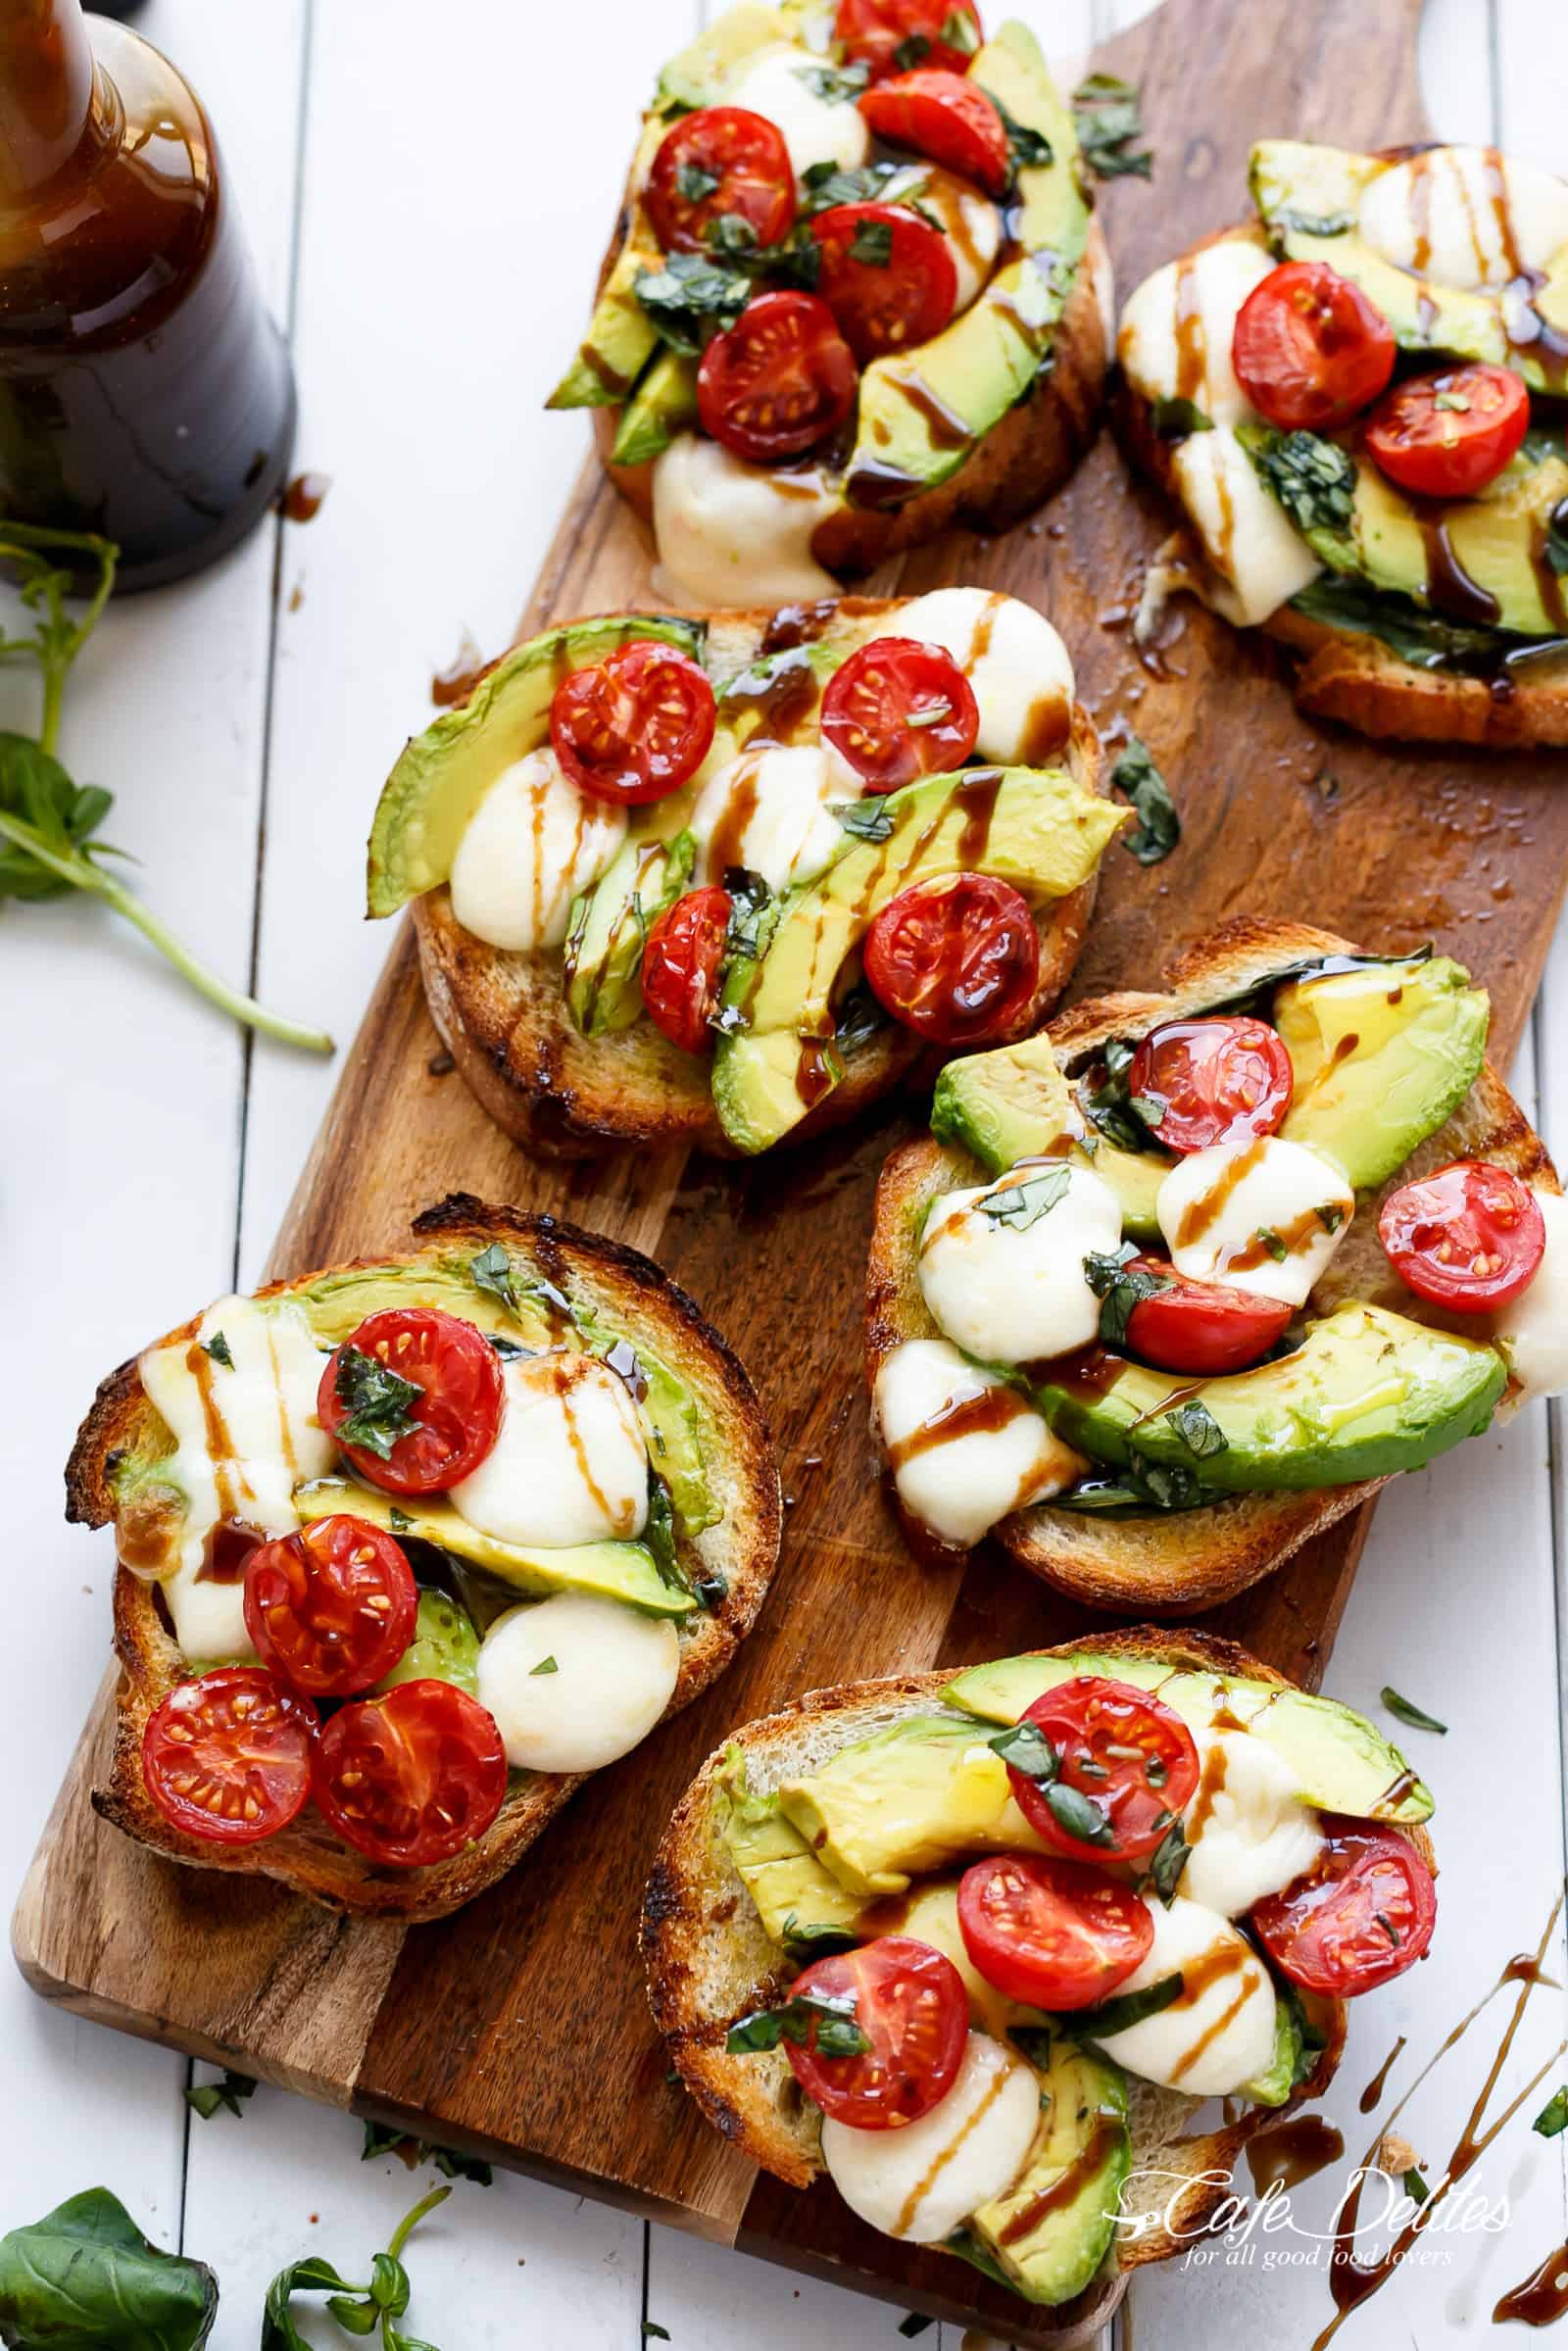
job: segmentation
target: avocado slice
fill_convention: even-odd
[[[372,916],[391,914],[407,901],[447,881],[462,835],[488,790],[506,770],[548,740],[550,707],[558,685],[572,671],[601,661],[612,648],[638,638],[664,642],[701,661],[706,627],[698,620],[653,615],[614,615],[575,622],[516,646],[481,677],[466,704],[444,713],[405,748],[381,792],[368,843],[368,910]]]
[[[1383,1185],[1458,1107],[1484,1065],[1491,1007],[1485,991],[1470,985],[1468,971],[1449,957],[1359,964],[1289,982],[1275,995],[1271,1017],[1290,1053],[1294,1076],[1293,1104],[1281,1131],[1287,1139],[1311,1147],[1339,1166],[1357,1191]]]
[[[637,205],[633,224],[597,300],[588,330],[569,367],[544,403],[552,411],[612,406],[625,401],[660,345],[658,329],[636,294],[636,281],[644,271],[658,271],[662,255]]]
[[[426,1679],[450,1681],[476,1696],[479,1637],[465,1610],[444,1590],[426,1589],[419,1592],[415,1638],[396,1666],[375,1686],[378,1693],[406,1682]]]
[[[859,1897],[845,1890],[781,1810],[777,1794],[756,1795],[748,1786],[745,1759],[738,1746],[728,1751],[719,1786],[718,1830],[757,1908],[769,1939],[788,1948],[853,1934],[863,1906]]]
[[[643,1012],[640,978],[644,946],[653,925],[690,885],[697,848],[688,830],[667,841],[630,836],[595,886],[574,900],[564,951],[565,1003],[570,1019],[585,1036],[602,1036],[628,1028]]]
[[[1403,159],[1298,141],[1265,140],[1253,146],[1249,173],[1252,196],[1273,251],[1282,259],[1324,262],[1358,285],[1387,317],[1400,347],[1508,365],[1535,389],[1561,392],[1560,368],[1542,365],[1538,340],[1510,341],[1503,290],[1448,288],[1408,271],[1377,254],[1358,226],[1362,202],[1373,182]],[[1556,337],[1568,332],[1568,250],[1563,251],[1533,300],[1535,310]]]
[[[663,66],[659,76],[654,106],[662,135],[676,116],[717,103],[736,76],[739,68],[756,53],[774,44],[800,39],[810,9],[785,0],[775,7],[762,0],[738,0]]]
[[[1095,1651],[1092,1645],[1064,1656],[1025,1655],[974,1667],[956,1676],[943,1692],[943,1701],[989,1724],[1014,1724],[1041,1695],[1063,1683],[1081,1677],[1105,1678],[1152,1690],[1196,1732],[1207,1734],[1230,1718],[1266,1743],[1298,1776],[1299,1798],[1326,1811],[1409,1824],[1429,1819],[1434,1807],[1430,1790],[1410,1772],[1398,1750],[1366,1719],[1337,1700],[1242,1676],[1174,1667],[1160,1658]]]
[[[847,469],[846,492],[852,504],[887,505],[949,479],[1004,413],[1027,394],[1051,362],[1054,331],[1066,306],[1085,245],[1090,214],[1078,183],[1078,144],[1071,113],[1055,89],[1037,40],[1024,24],[1009,21],[976,53],[969,76],[1016,121],[1049,140],[1052,161],[1018,171],[1008,228],[1021,253],[1001,269],[967,311],[910,358],[893,354],[874,361],[861,377],[856,445]]]
[[[631,467],[653,461],[680,434],[697,423],[697,362],[687,355],[666,348],[651,360],[625,404],[611,454],[612,464]]]
[[[865,1897],[904,1893],[913,1877],[941,1867],[955,1858],[1001,1850],[1040,1852],[1048,1849],[1012,1800],[1005,1765],[971,1722],[936,1714],[908,1718],[833,1755],[817,1771],[784,1782],[778,1791],[781,1810],[821,1863],[848,1891]]]
[[[1089,1167],[1110,1187],[1121,1204],[1124,1231],[1137,1241],[1156,1243],[1162,1239],[1157,1216],[1157,1192],[1174,1158],[1154,1149],[1143,1153],[1127,1151],[1097,1132],[1078,1106],[1071,1082],[1058,1064],[1050,1037],[1043,1033],[1009,1046],[949,1063],[939,1075],[933,1097],[930,1127],[937,1140],[968,1150],[995,1176],[1035,1157],[1059,1156]]]
[[[410,1540],[427,1542],[495,1575],[528,1597],[546,1597],[558,1592],[584,1592],[621,1601],[657,1616],[684,1617],[698,1606],[692,1594],[665,1582],[648,1546],[636,1541],[612,1541],[564,1547],[522,1547],[481,1533],[445,1500],[407,1497],[415,1506],[406,1509],[385,1494],[343,1478],[329,1477],[301,1486],[293,1499],[303,1525],[344,1511]]]
[[[1294,1987],[1286,1988],[1275,1979],[1276,2028],[1274,2052],[1267,2070],[1242,2086],[1237,2096],[1253,2103],[1275,2107],[1285,2104],[1296,2087],[1310,2074],[1324,2042],[1320,2034],[1314,2043],[1307,2039],[1307,2021],[1300,2000]]]
[[[845,1075],[835,1045],[831,992],[877,912],[909,884],[972,869],[997,876],[1020,889],[1035,905],[1067,894],[1092,875],[1106,845],[1130,813],[1084,790],[1062,769],[974,768],[925,779],[877,803],[874,819],[888,828],[880,839],[847,832],[835,860],[817,879],[787,893],[768,913],[759,956],[732,958],[722,990],[718,1040],[711,1081],[715,1108],[728,1139],[746,1153],[762,1151],[791,1130]]]
[[[1004,2195],[978,2208],[964,2232],[1001,2271],[1014,2290],[1035,2304],[1058,2306],[1084,2291],[1099,2271],[1115,2238],[1121,2191],[1133,2164],[1125,2078],[1116,2065],[1062,2035],[1030,2034],[1027,2052],[1041,2082],[1041,2124],[1026,2169]]]

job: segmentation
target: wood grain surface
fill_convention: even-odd
[[[108,1681],[22,1890],[13,1929],[18,1961],[36,1990],[84,2014],[179,2046],[935,2315],[993,2324],[1016,2343],[1062,2346],[1064,2330],[937,2256],[911,2254],[859,2226],[826,2189],[798,2198],[736,2158],[665,2076],[637,1973],[635,1930],[641,1887],[660,1829],[693,1770],[729,1728],[810,1687],[1004,1653],[1077,1633],[1091,1616],[988,1553],[965,1574],[916,1568],[900,1546],[881,1490],[858,1364],[860,1298],[873,1185],[884,1154],[920,1124],[918,1104],[738,1169],[679,1153],[626,1153],[588,1165],[533,1164],[487,1122],[441,1058],[403,926],[272,1254],[275,1274],[399,1244],[415,1211],[454,1189],[567,1215],[649,1250],[694,1295],[746,1360],[772,1417],[789,1498],[784,1558],[758,1630],[723,1682],[616,1769],[594,1780],[515,1873],[454,1919],[415,1930],[343,1922],[299,1901],[162,1864],[98,1822],[88,1799],[113,1702]],[[1104,437],[1048,512],[1003,540],[953,537],[875,579],[878,591],[976,580],[1029,597],[1062,629],[1101,730],[1141,732],[1176,789],[1186,826],[1180,852],[1149,870],[1113,847],[1075,995],[1152,983],[1179,946],[1243,910],[1315,921],[1380,948],[1436,940],[1493,988],[1495,1054],[1505,1062],[1521,1035],[1568,873],[1568,797],[1547,760],[1391,753],[1300,720],[1274,652],[1193,610],[1159,678],[1140,667],[1126,637],[1142,563],[1167,525]],[[1143,82],[1157,177],[1118,182],[1102,196],[1121,286],[1245,209],[1245,154],[1253,135],[1285,131],[1375,146],[1422,135],[1413,50],[1419,0],[1172,0],[1096,57],[1095,65]],[[1206,1622],[1305,1682],[1320,1680],[1365,1536],[1363,1511]],[[590,466],[578,483],[518,632],[576,614],[657,602],[638,527]],[[172,1323],[195,1302],[171,1297]]]

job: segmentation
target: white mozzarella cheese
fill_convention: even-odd
[[[1098,2044],[1116,2061],[1148,2081],[1199,2097],[1228,2095],[1266,2071],[1274,2054],[1276,1998],[1267,1971],[1250,1943],[1227,1921],[1196,1901],[1178,1893],[1168,1909],[1156,1899],[1147,1900],[1155,1933],[1149,1954],[1117,1987],[1117,1997],[1182,1973],[1184,1993],[1168,2007],[1118,2033],[1102,2036]]]
[[[1544,169],[1475,146],[1441,147],[1390,165],[1366,188],[1359,207],[1359,230],[1376,253],[1396,266],[1438,285],[1459,289],[1501,288],[1524,272],[1546,271],[1568,238],[1568,184]]]
[[[475,1471],[451,1491],[450,1502],[471,1526],[500,1541],[525,1546],[558,1547],[637,1536],[647,1521],[648,1454],[639,1415],[625,1383],[596,1358],[572,1350],[513,1358],[504,1365],[505,1403],[497,1443]]]
[[[751,466],[716,442],[690,432],[677,435],[655,464],[653,485],[655,531],[662,577],[659,593],[703,609],[818,600],[838,594],[838,584],[811,555],[811,537],[820,521],[843,503],[819,471]]]
[[[510,1611],[492,1626],[480,1646],[477,1668],[479,1698],[498,1723],[511,1766],[560,1774],[600,1769],[635,1747],[663,1715],[679,1675],[679,1642],[674,1624],[592,1593],[564,1592]]]
[[[1527,1290],[1494,1316],[1492,1334],[1525,1398],[1552,1395],[1568,1390],[1568,1199],[1543,1190],[1536,1193],[1545,1228],[1545,1252]]]
[[[856,169],[866,161],[870,143],[869,128],[853,98],[825,99],[815,85],[829,61],[791,44],[780,44],[759,52],[725,97],[724,103],[763,116],[783,133],[796,178],[801,179],[811,167],[826,163],[840,170]]]
[[[976,698],[980,721],[976,749],[982,759],[1003,763],[1038,764],[1059,754],[1067,737],[1075,689],[1073,664],[1060,636],[1044,614],[1020,599],[975,587],[957,587],[933,591],[915,599],[878,626],[873,635],[906,637],[945,647],[964,673]]]
[[[1302,1305],[1347,1234],[1354,1212],[1354,1193],[1339,1170],[1305,1146],[1272,1136],[1222,1142],[1178,1160],[1159,1186],[1155,1211],[1177,1272]]]
[[[214,1582],[206,1575],[208,1539],[219,1522],[233,1518],[271,1536],[291,1532],[300,1524],[292,1498],[299,1485],[331,1469],[336,1451],[317,1418],[316,1403],[324,1361],[302,1312],[283,1300],[263,1309],[251,1298],[229,1296],[206,1309],[195,1338],[147,1350],[138,1366],[146,1395],[174,1437],[175,1448],[167,1468],[168,1482],[187,1498],[177,1556],[159,1563],[176,1639],[187,1659],[214,1660],[254,1654],[244,1623],[242,1581]],[[207,1353],[205,1344],[220,1333],[231,1361],[227,1365]]]
[[[988,1186],[954,1193],[937,1201],[924,1231],[919,1257],[919,1280],[924,1300],[942,1331],[971,1356],[1010,1364],[1066,1353],[1091,1344],[1098,1333],[1100,1304],[1083,1274],[1086,1254],[1113,1252],[1121,1242],[1121,1214],[1115,1194],[1092,1171],[1062,1162],[1016,1167]],[[1007,1201],[1000,1199],[1059,1169],[1068,1184],[1054,1205],[1022,1224],[1006,1221]],[[1015,1213],[1029,1216],[1028,1199]]]
[[[912,1340],[894,1349],[878,1370],[872,1405],[891,1461],[900,1503],[943,1543],[968,1548],[1004,1516],[1060,1493],[1084,1474],[1088,1463],[1054,1435],[1041,1414],[996,1375],[973,1364],[947,1342]]]
[[[1118,360],[1131,387],[1149,402],[1179,398],[1191,399],[1217,426],[1254,420],[1255,414],[1233,369],[1232,349],[1236,318],[1247,298],[1276,265],[1264,247],[1248,239],[1224,239],[1183,260],[1164,265],[1136,289],[1124,309],[1116,347]]]
[[[1184,1896],[1227,1918],[1237,1918],[1267,1894],[1283,1890],[1310,1867],[1325,1841],[1318,1814],[1297,1794],[1297,1775],[1263,1740],[1243,1731],[1199,1739],[1201,1767],[1200,1786],[1185,1815],[1184,1833],[1193,1847],[1180,1880]]]
[[[965,2217],[1010,2188],[1026,2162],[1040,2125],[1038,2081],[1030,2067],[990,2036],[971,2031],[958,2076],[945,2097],[921,2119],[897,2131],[859,2131],[825,2118],[821,2132],[822,2159],[841,2195],[859,2218],[886,2233],[912,2243],[943,2242]]]
[[[845,798],[844,779],[835,773],[820,744],[751,750],[715,771],[703,789],[689,823],[700,850],[700,877],[716,884],[730,868],[741,866],[759,874],[775,893],[820,872],[846,841],[842,824],[829,810],[829,800]],[[850,789],[858,798],[861,782],[858,776]]]
[[[560,946],[565,939],[572,900],[599,879],[619,849],[628,830],[625,810],[580,793],[564,776],[552,750],[541,748],[508,768],[486,794],[459,841],[450,878],[453,913],[462,926],[493,947],[531,952]]]
[[[1232,427],[1220,427],[1211,432],[1192,434],[1173,449],[1172,468],[1178,495],[1218,578],[1205,587],[1206,600],[1236,626],[1259,625],[1319,575],[1323,565],[1261,480]]]
[[[944,228],[958,276],[954,316],[968,310],[993,273],[1002,244],[1002,218],[1000,208],[957,174],[932,165],[920,165],[889,180],[881,195],[881,201],[895,204],[906,201]]]

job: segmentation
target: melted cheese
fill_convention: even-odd
[[[970,1362],[947,1342],[920,1340],[897,1347],[880,1366],[873,1392],[873,1410],[893,1466],[896,1491],[905,1509],[942,1542],[964,1548],[975,1544],[1003,1517],[1060,1493],[1085,1473],[1087,1462],[1054,1436],[1043,1417],[998,1376]]]
[[[837,583],[811,555],[811,537],[820,521],[842,504],[820,472],[749,465],[713,440],[680,433],[656,462],[653,479],[654,521],[662,578],[659,592],[703,609],[818,600],[839,593]]]
[[[643,1739],[668,1707],[679,1674],[679,1641],[674,1625],[595,1594],[566,1592],[510,1611],[492,1626],[479,1648],[477,1695],[496,1720],[514,1769],[563,1773],[594,1771],[626,1753]]]
[[[233,1518],[271,1536],[291,1532],[300,1524],[292,1499],[299,1485],[330,1470],[336,1451],[317,1420],[316,1401],[324,1363],[302,1311],[283,1300],[263,1309],[251,1298],[230,1296],[206,1309],[194,1339],[150,1349],[138,1365],[146,1395],[176,1440],[166,1476],[187,1497],[177,1555],[162,1575],[176,1640],[186,1657],[206,1661],[253,1655],[243,1617],[243,1581],[212,1582],[206,1577],[207,1540],[219,1522]],[[231,1359],[231,1367],[207,1354],[204,1344],[220,1333]]]
[[[1267,1971],[1250,1943],[1220,1916],[1180,1893],[1167,1909],[1155,1898],[1147,1902],[1154,1927],[1153,1942],[1143,1962],[1116,1987],[1118,1997],[1181,1973],[1185,1991],[1172,2005],[1118,2033],[1101,2036],[1099,2045],[1118,2063],[1151,2082],[1199,2097],[1228,2095],[1266,2071],[1274,2054],[1276,1998]]]
[[[864,164],[870,147],[869,129],[853,98],[828,99],[818,94],[812,83],[830,62],[795,45],[780,44],[758,53],[725,97],[724,104],[762,115],[782,132],[798,181],[814,166],[826,163],[842,171]]]
[[[1309,1868],[1325,1842],[1318,1814],[1297,1794],[1297,1774],[1260,1739],[1242,1731],[1199,1739],[1201,1769],[1199,1787],[1184,1815],[1184,1833],[1193,1847],[1180,1881],[1184,1896],[1225,1917],[1235,1919],[1267,1894],[1283,1890]]]
[[[825,2118],[820,2131],[823,2161],[841,2195],[858,2217],[887,2234],[915,2243],[942,2243],[967,2215],[1005,2192],[1023,2170],[1039,2127],[1039,2088],[1033,2070],[995,2039],[971,2030],[957,2078],[944,2098],[920,2120],[895,2131],[858,2131]]]
[[[1121,1241],[1121,1214],[1115,1194],[1090,1170],[1059,1163],[1068,1188],[1054,1205],[1020,1228],[988,1211],[984,1203],[1057,1170],[1057,1162],[1017,1167],[988,1186],[954,1193],[936,1202],[922,1238],[918,1269],[922,1297],[941,1330],[960,1347],[977,1358],[1012,1364],[1063,1354],[1089,1345],[1098,1334],[1100,1302],[1084,1278],[1085,1254],[1114,1252]]]
[[[944,228],[958,276],[954,317],[969,308],[993,273],[1001,247],[1002,218],[998,206],[957,174],[932,165],[913,168],[907,177],[890,178],[880,200],[891,204],[906,201]]]
[[[1568,184],[1543,168],[1474,146],[1441,147],[1393,164],[1370,183],[1360,200],[1359,231],[1375,252],[1394,265],[1439,286],[1468,290],[1503,288],[1524,272],[1546,272],[1568,238]]]
[[[820,873],[846,840],[839,819],[829,812],[828,801],[845,798],[845,788],[820,745],[750,750],[717,770],[704,787],[690,822],[701,853],[699,877],[719,884],[727,870],[739,866],[760,874],[773,892]],[[852,789],[858,798],[861,787],[858,777]]]
[[[1568,1389],[1568,1200],[1557,1194],[1538,1190],[1537,1197],[1545,1228],[1545,1253],[1527,1290],[1494,1316],[1492,1335],[1525,1397],[1554,1395]]]
[[[1222,1142],[1179,1160],[1160,1184],[1155,1211],[1177,1272],[1302,1305],[1347,1234],[1354,1212],[1354,1193],[1339,1170],[1304,1146],[1273,1137]]]
[[[508,768],[486,794],[464,833],[454,857],[450,882],[454,916],[464,928],[495,948],[524,952],[559,947],[565,939],[572,900],[600,878],[625,839],[628,821],[624,810],[580,793],[564,777],[552,751],[541,748]]]
[[[566,1351],[514,1358],[504,1366],[505,1405],[496,1445],[474,1472],[451,1491],[450,1501],[466,1520],[485,1535],[515,1544],[557,1547],[637,1536],[647,1521],[648,1454],[639,1416],[625,1383],[593,1356]]]
[[[975,695],[980,722],[976,748],[980,758],[1002,763],[1043,764],[1060,756],[1069,731],[1075,684],[1072,662],[1059,634],[1044,614],[1022,600],[973,586],[937,590],[912,600],[871,633],[908,638],[945,647],[964,672]]]

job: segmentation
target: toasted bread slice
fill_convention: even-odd
[[[563,992],[561,952],[522,953],[490,947],[457,922],[446,885],[415,900],[414,917],[431,1018],[471,1092],[502,1129],[530,1151],[565,1157],[586,1156],[623,1143],[684,1144],[723,1156],[735,1155],[712,1105],[708,1061],[682,1052],[646,1018],[614,1034],[588,1039],[569,1020]],[[851,1120],[922,1064],[933,1071],[938,1061],[910,1031],[889,1023],[847,1053],[847,1077],[784,1139],[790,1146]],[[1062,995],[1081,951],[1096,897],[1093,880],[1043,907],[1037,919],[1042,954],[1038,987],[1017,1033],[1038,1025]],[[711,616],[726,660],[737,672],[758,655],[774,614],[756,611]],[[1086,710],[1075,705],[1065,765],[1085,791],[1103,790],[1098,735]],[[812,623],[814,635],[829,638],[840,619],[858,628],[897,611],[902,600],[846,598]]]
[[[1087,1604],[1126,1613],[1179,1616],[1213,1608],[1277,1567],[1296,1549],[1366,1500],[1385,1480],[1304,1492],[1240,1494],[1200,1508],[1110,1520],[1040,1504],[1001,1522],[995,1537],[1017,1563]],[[1168,995],[1125,993],[1077,1005],[1049,1025],[1059,1060],[1073,1061],[1113,1036],[1138,1037],[1160,1023],[1237,997],[1293,962],[1355,950],[1341,938],[1306,926],[1241,918],[1188,949],[1168,968]],[[929,1199],[984,1178],[969,1155],[927,1139],[912,1141],[889,1157],[879,1181],[867,1287],[864,1357],[869,1386],[892,1348],[906,1340],[938,1335],[918,1286],[915,1236]],[[1460,1157],[1486,1157],[1542,1189],[1560,1190],[1552,1160],[1490,1063],[1452,1116],[1413,1153],[1384,1191]],[[1375,1211],[1369,1206],[1352,1228],[1312,1298],[1322,1312],[1351,1296],[1409,1313],[1413,1303],[1377,1243]],[[900,1513],[906,1540],[917,1555],[930,1559],[953,1556],[910,1517]]]
[[[1568,660],[1505,674],[1497,686],[1492,678],[1429,670],[1407,663],[1382,639],[1330,626],[1283,605],[1262,626],[1262,632],[1285,647],[1295,666],[1294,693],[1298,708],[1314,718],[1335,720],[1371,739],[1438,743],[1500,750],[1568,747]],[[1175,504],[1173,445],[1153,431],[1151,405],[1117,372],[1110,403],[1115,433],[1130,461]],[[1192,250],[1229,238],[1263,245],[1263,230],[1255,223],[1239,223]],[[1194,543],[1188,566],[1200,576],[1205,566]]]
[[[750,1788],[762,1794],[894,1722],[932,1709],[952,1676],[937,1671],[808,1693],[784,1711],[741,1728],[705,1765],[683,1796],[660,1847],[645,1897],[641,1939],[652,2006],[673,2063],[707,2118],[740,2152],[792,2185],[806,2188],[821,2172],[817,2115],[802,2098],[784,2052],[731,2057],[724,2048],[727,2030],[738,2019],[780,1996],[794,1973],[769,1940],[718,1829],[717,1787],[731,1747],[740,1747]],[[1298,2103],[1322,2095],[1333,2078],[1345,2043],[1345,2003],[1325,2001],[1313,2014],[1328,2037],[1314,2070],[1284,2107],[1253,2107],[1217,2129],[1190,2135],[1189,2126],[1201,2101],[1138,2081],[1129,2082],[1135,2172],[1149,2175],[1144,2204],[1130,2191],[1123,2203],[1129,2225],[1114,2258],[1120,2271],[1169,2258],[1189,2244],[1223,2199],[1230,2171],[1247,2142]],[[1121,1656],[1158,1656],[1176,1664],[1284,1684],[1286,1680],[1234,1644],[1192,1632],[1140,1629],[1098,1632],[1092,1646]],[[1075,2334],[1081,2306],[1071,2303],[1060,2312],[1064,2335]],[[1430,1867],[1433,1851],[1423,1830],[1406,1830]],[[1082,1641],[1038,1653],[1070,1654]]]
[[[758,1614],[778,1553],[781,1520],[779,1478],[767,1424],[745,1370],[687,1295],[642,1253],[568,1224],[456,1195],[414,1220],[415,1245],[397,1263],[450,1256],[454,1243],[481,1249],[497,1240],[572,1301],[595,1309],[619,1333],[677,1372],[700,1407],[705,1435],[705,1466],[721,1518],[689,1543],[682,1536],[683,1562],[693,1574],[722,1576],[728,1589],[716,1607],[680,1624],[680,1672],[668,1712],[688,1704],[721,1672]],[[334,1837],[313,1806],[278,1836],[251,1847],[228,1847],[183,1837],[151,1804],[141,1771],[141,1741],[150,1714],[189,1669],[172,1637],[160,1590],[121,1565],[115,1583],[115,1642],[121,1665],[115,1743],[107,1784],[93,1790],[93,1806],[107,1820],[159,1852],[194,1866],[271,1877],[294,1891],[343,1912],[418,1920],[447,1915],[504,1875],[572,1794],[584,1776],[514,1772],[499,1817],[481,1838],[451,1860],[411,1871],[379,1867]],[[66,1472],[68,1521],[99,1528],[117,1517],[113,1476],[118,1456],[154,1448],[166,1434],[132,1358],[104,1380],[77,1436]],[[285,1296],[319,1279],[321,1269],[266,1286],[260,1297]],[[199,1316],[166,1336],[175,1341],[195,1335]]]

